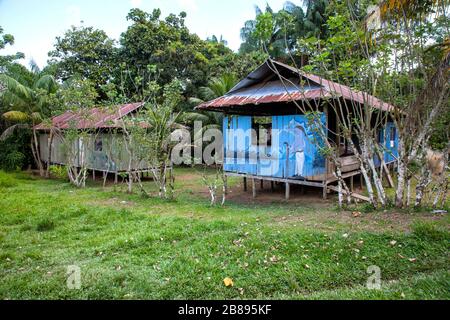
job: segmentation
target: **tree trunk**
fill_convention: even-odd
[[[49,138],[47,146],[48,151],[48,155],[45,174],[46,178],[49,178],[50,174],[50,170],[52,153],[52,147],[54,136],[54,132],[51,128],[49,135]]]
[[[397,187],[396,191],[395,204],[397,208],[403,208],[404,204],[404,193],[406,173],[406,165],[401,157],[398,160],[398,176]]]
[[[226,199],[228,190],[227,191],[228,186],[227,183],[227,179],[226,175],[222,172],[221,176],[222,176],[223,189],[222,192],[222,200],[221,205],[224,206],[225,204]]]
[[[42,178],[44,175],[44,170],[40,156],[39,144],[37,134],[35,129],[33,127],[32,132],[33,132],[32,145],[32,151],[34,155],[36,163],[38,167],[40,175]]]

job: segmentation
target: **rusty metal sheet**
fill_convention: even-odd
[[[196,109],[203,110],[218,110],[222,107],[227,107],[247,105],[253,105],[282,102],[296,101],[327,98],[337,98],[342,97],[347,100],[374,107],[383,111],[391,111],[394,107],[367,93],[351,89],[350,87],[325,79],[315,75],[305,73],[288,65],[272,60],[268,60],[238,84],[227,94],[211,101],[200,104]],[[295,80],[288,79],[273,81],[266,81],[270,78],[270,74],[275,75],[274,67],[280,67],[290,71],[299,77]],[[306,80],[306,85],[299,85],[299,79]]]
[[[134,103],[121,105],[110,109],[104,108],[94,108],[87,110],[81,110],[76,112],[72,111],[68,111],[58,116],[52,117],[52,126],[61,129],[77,128],[78,129],[90,129],[113,128],[117,128],[118,126],[117,121],[123,117],[140,108],[145,103],[139,102],[141,103]],[[47,130],[50,128],[45,124],[41,124],[34,127],[37,130]]]

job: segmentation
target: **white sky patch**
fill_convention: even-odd
[[[25,53],[26,59],[18,60],[18,62],[28,66],[30,58],[34,58],[41,68],[45,66],[48,58],[46,54],[54,48],[55,38],[62,35],[73,25],[78,27],[82,25],[89,26],[103,30],[111,37],[118,40],[122,32],[126,31],[131,22],[126,20],[126,16],[130,9],[138,7],[150,14],[155,8],[160,8],[162,12],[161,18],[164,19],[169,13],[178,14],[184,10],[187,14],[186,25],[191,33],[196,33],[203,39],[215,35],[219,38],[222,34],[230,48],[237,51],[241,43],[240,30],[246,20],[255,18],[255,4],[264,10],[267,1],[275,12],[281,9],[286,0],[140,0],[97,0],[93,1],[85,0],[38,0],[6,1],[0,0],[0,23],[7,33],[14,34],[16,42],[14,46],[8,46],[0,52],[1,55],[14,54],[19,51]],[[22,2],[28,1],[29,10],[24,11]],[[292,0],[295,4],[300,5],[303,0]],[[34,25],[30,30],[29,25]]]
[[[130,2],[132,7],[135,8],[137,8],[141,6],[143,1],[141,0],[131,0]]]
[[[178,3],[181,9],[187,11],[191,12],[195,12],[198,11],[198,5],[196,0],[178,0]]]
[[[72,6],[67,7],[66,12],[67,17],[67,21],[68,25],[72,26],[72,25],[76,26],[80,25],[81,21],[81,11],[80,7],[75,5],[70,5]]]

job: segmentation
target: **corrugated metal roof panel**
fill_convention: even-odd
[[[359,91],[353,90],[349,87],[320,77],[315,75],[305,73],[288,65],[272,60],[268,60],[243,80],[236,85],[230,92],[223,96],[208,102],[203,103],[196,108],[200,110],[219,110],[219,107],[241,106],[243,105],[297,101],[332,97],[333,98],[342,97],[348,100],[363,104],[368,104],[375,108],[385,111],[391,111],[394,107],[367,93]],[[295,74],[299,75],[298,79],[279,79],[275,81],[266,81],[274,78],[269,73],[275,74],[274,67],[281,67],[291,71]],[[306,85],[300,85],[299,83],[300,79],[306,80]]]
[[[291,92],[287,92],[274,94],[266,94],[262,95],[257,93],[253,95],[234,95],[224,96],[211,101],[205,103],[197,107],[197,109],[207,109],[215,107],[234,106],[240,105],[255,104],[255,105],[267,103],[271,103],[295,101],[304,100],[316,99],[320,98],[331,97],[329,93],[321,89],[311,89],[313,90]]]
[[[76,111],[78,112],[68,111],[61,115],[52,118],[52,126],[61,129],[77,128],[78,129],[90,129],[113,128],[118,128],[117,121],[123,117],[135,111],[144,105],[144,102],[127,104],[126,104],[110,108],[95,108]],[[50,128],[45,124],[41,124],[34,127],[37,130],[47,130]]]

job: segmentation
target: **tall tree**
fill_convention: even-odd
[[[23,53],[19,52],[15,53],[17,54],[12,55],[0,56],[0,71],[4,71],[4,66],[14,61],[15,60],[22,59],[25,57]],[[0,25],[0,50],[5,48],[8,45],[13,45],[14,43],[14,36],[10,34],[4,34],[4,30]]]
[[[201,104],[203,102],[212,100],[216,98],[224,95],[228,92],[235,86],[237,82],[237,77],[233,74],[224,74],[221,76],[210,80],[207,86],[199,88],[199,94],[197,98],[190,98],[189,100],[192,104],[197,105]],[[204,127],[207,128],[213,127],[220,128],[222,123],[223,115],[222,113],[212,112],[202,112],[198,114],[192,113],[187,113],[185,119],[189,120],[193,120],[202,121]]]
[[[21,70],[23,74],[29,73],[27,77],[20,74],[14,75],[0,74],[0,82],[6,88],[0,95],[0,100],[3,110],[2,118],[10,125],[2,134],[0,139],[4,140],[17,129],[32,128],[37,124],[50,115],[52,110],[54,95],[58,89],[58,85],[53,77],[50,75],[42,73],[36,65],[31,65],[32,72],[25,69],[18,68],[17,70]],[[31,145],[32,152],[36,163],[43,176],[43,168],[39,153],[37,137],[35,130],[33,129]]]
[[[49,52],[50,62],[57,78],[63,81],[65,81],[73,77],[79,78],[83,80],[88,80],[95,84],[96,89],[100,96],[104,98],[104,93],[100,86],[107,84],[112,78],[117,67],[117,49],[115,46],[115,41],[109,38],[104,31],[96,29],[92,27],[72,27],[61,37],[57,37],[54,50]]]
[[[298,38],[304,38],[314,36],[321,38],[326,36],[326,23],[328,0],[304,1],[303,5],[299,6],[289,1],[285,3],[283,9],[275,13],[268,4],[264,11],[258,7],[255,8],[256,16],[254,20],[246,21],[241,31],[241,38],[243,42],[240,48],[240,53],[246,53],[259,50],[264,45],[270,55],[274,58],[286,59],[287,51],[292,51],[296,49]],[[270,28],[263,27],[267,30],[271,31],[262,39],[260,34],[258,34],[258,25],[270,23]]]

